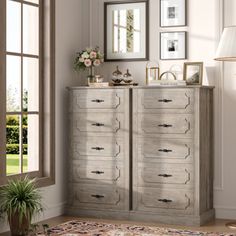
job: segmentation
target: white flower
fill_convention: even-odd
[[[95,65],[93,66],[99,66],[101,63],[99,59],[96,59],[93,64]]]
[[[95,59],[97,57],[97,53],[94,51],[93,50],[90,54],[90,58],[93,59]]]
[[[81,57],[78,59],[80,60],[78,61],[83,63],[84,62],[84,58],[82,57]]]
[[[82,55],[82,58],[87,59],[89,58],[89,54],[86,52],[85,51]]]
[[[90,67],[92,64],[91,60],[89,59],[85,59],[84,63],[86,67]]]

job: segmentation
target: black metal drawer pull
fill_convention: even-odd
[[[164,174],[160,174],[157,176],[167,178],[172,177],[172,175]]]
[[[100,151],[105,149],[101,147],[100,147],[93,147],[90,149]]]
[[[100,123],[96,123],[92,124],[92,126],[95,126],[100,127],[105,125],[101,123]]]
[[[173,151],[172,150],[166,149],[160,149],[157,151],[162,152],[168,153]]]
[[[166,199],[158,199],[159,202],[168,203],[172,202],[172,200]]]
[[[167,128],[172,127],[172,125],[166,124],[162,124],[157,126]]]
[[[104,198],[104,196],[102,195],[91,195],[91,197],[99,199]]]
[[[98,103],[103,103],[104,101],[105,100],[96,99],[95,100],[91,100],[91,102]]]
[[[99,175],[102,174],[104,174],[104,172],[102,171],[91,171],[91,173]]]
[[[159,102],[168,103],[172,102],[172,100],[168,99],[161,99],[157,101]]]

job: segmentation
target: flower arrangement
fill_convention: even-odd
[[[94,67],[98,67],[99,65],[103,63],[104,55],[100,52],[99,47],[95,47],[97,48],[87,48],[84,50],[78,53],[77,54],[77,55],[74,62],[74,67],[76,71],[83,71],[90,68]]]

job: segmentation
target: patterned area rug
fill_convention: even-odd
[[[198,231],[181,230],[166,228],[153,227],[133,225],[123,224],[118,224],[104,223],[88,221],[73,220],[57,226],[52,228],[48,230],[48,235],[53,236],[61,235],[68,236],[127,236],[184,236],[236,236],[236,234],[224,233],[196,232]],[[43,236],[43,233],[37,234]]]

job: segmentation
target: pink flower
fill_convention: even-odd
[[[92,64],[91,60],[89,59],[85,59],[84,63],[86,67],[90,67]]]
[[[95,65],[93,66],[99,66],[101,63],[99,59],[96,59],[93,64]]]
[[[93,50],[90,54],[90,58],[93,59],[97,57],[97,53],[94,51]]]

